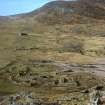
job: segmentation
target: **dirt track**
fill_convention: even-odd
[[[79,72],[84,71],[85,72],[89,72],[100,77],[105,78],[105,60],[101,59],[103,60],[96,61],[98,62],[94,64],[70,64],[58,63],[54,63],[54,65],[56,65],[60,67],[62,71],[66,71],[70,70],[74,72]]]

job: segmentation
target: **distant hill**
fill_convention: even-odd
[[[46,4],[42,7],[29,13],[16,15],[8,17],[0,17],[0,21],[7,21],[9,18],[13,20],[13,19],[17,20],[30,19],[34,21],[37,21],[41,23],[54,24],[60,24],[58,23],[62,24],[69,23],[67,24],[72,23],[83,23],[96,20],[105,19],[105,0],[78,0],[76,1],[53,1]]]

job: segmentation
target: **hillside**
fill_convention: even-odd
[[[50,2],[46,4],[42,7],[29,13],[20,14],[11,16],[5,17],[0,16],[0,96],[3,101],[0,100],[0,102],[3,102],[3,105],[7,105],[11,103],[9,97],[15,97],[16,99],[14,104],[19,105],[23,103],[26,105],[27,101],[31,103],[35,97],[35,103],[42,105],[87,105],[89,102],[90,104],[91,96],[96,93],[99,92],[100,98],[104,97],[105,87],[105,0],[79,0],[77,1],[56,1]],[[31,97],[30,102],[24,94],[27,94]]]

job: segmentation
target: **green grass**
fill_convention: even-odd
[[[16,86],[10,82],[6,80],[0,79],[0,94],[5,95],[12,94],[16,92],[17,92],[18,89],[17,86]]]

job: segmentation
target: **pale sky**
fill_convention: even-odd
[[[35,9],[40,7],[46,3],[52,0],[0,0],[0,16],[4,16],[18,14],[28,12],[35,10]]]

